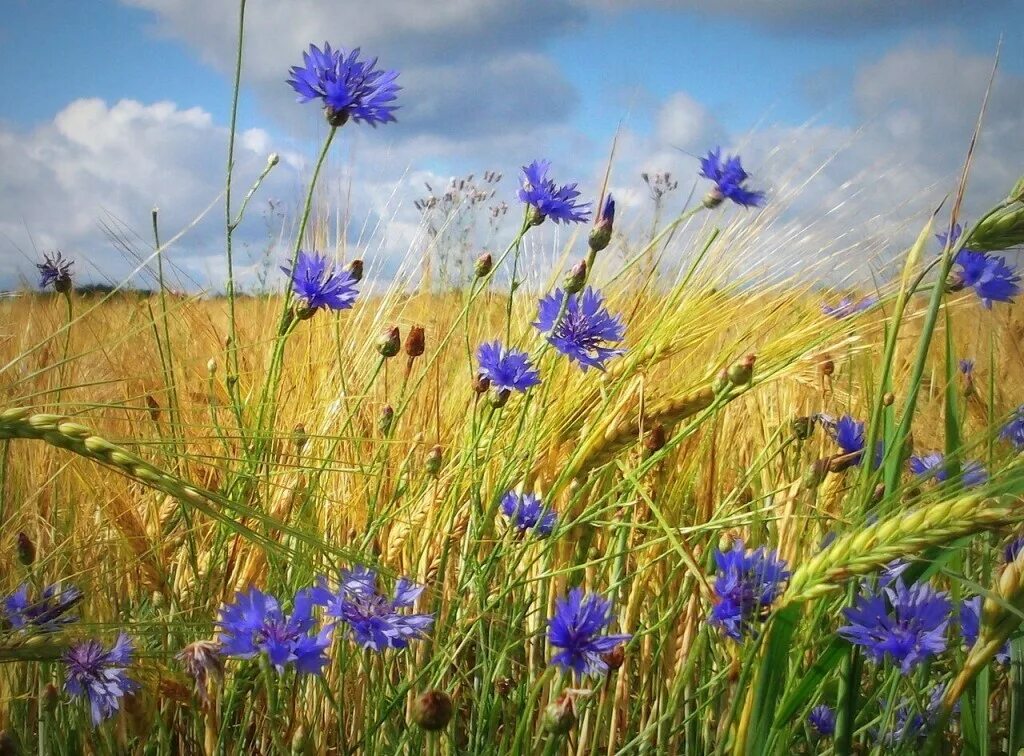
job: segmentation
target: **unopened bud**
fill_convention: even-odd
[[[655,453],[664,447],[666,442],[666,432],[664,427],[661,423],[657,423],[649,431],[644,441],[644,447],[648,455]]]
[[[576,721],[576,717],[572,700],[567,694],[563,693],[545,708],[542,720],[544,729],[549,733],[557,735],[567,734],[572,728]]]
[[[356,282],[360,282],[363,276],[364,268],[363,259],[354,259],[347,267],[347,271],[351,277]]]
[[[831,356],[826,354],[822,356],[821,360],[819,363],[819,371],[824,376],[832,376],[835,370],[835,366]]]
[[[292,434],[292,440],[295,446],[297,453],[301,453],[304,449],[308,442],[309,437],[304,425],[299,423],[294,426]]]
[[[34,563],[36,556],[36,548],[33,542],[25,532],[19,532],[17,536],[17,554],[20,563],[25,566],[29,566]]]
[[[268,155],[267,162],[268,166],[272,167],[277,165],[280,161],[280,157],[278,153],[274,152]]]
[[[146,394],[145,399],[150,417],[154,422],[159,419],[161,412],[161,407],[155,398],[151,394]]]
[[[531,206],[529,212],[527,220],[528,225],[534,227],[541,225],[546,219],[546,215],[535,206]]]
[[[453,703],[451,697],[445,692],[438,690],[430,690],[420,695],[414,700],[412,708],[412,719],[422,729],[433,732],[442,730],[447,726],[453,716]]]
[[[619,645],[603,655],[603,660],[611,671],[618,670],[623,665],[625,658],[625,649],[624,645]]]
[[[791,427],[795,438],[801,441],[807,440],[812,435],[815,425],[815,418],[812,416],[802,416],[791,419]]]
[[[895,401],[895,395],[891,392],[886,392],[883,397],[882,401],[884,406],[888,407],[893,405]]]
[[[615,203],[610,193],[605,202],[603,210],[600,218],[591,231],[588,240],[589,248],[596,253],[605,249],[610,242],[613,230],[615,207]]]
[[[378,420],[378,427],[381,433],[386,436],[389,434],[393,424],[394,418],[394,408],[389,404],[382,407]]]
[[[722,369],[716,376],[712,383],[712,389],[715,394],[719,394],[728,388],[730,384],[729,373],[726,369]]]
[[[751,383],[753,367],[757,357],[753,354],[748,354],[729,368],[728,373],[729,382],[734,386],[739,387]]]
[[[805,472],[802,478],[801,485],[804,490],[812,490],[821,485],[830,469],[830,458],[826,458],[817,460],[811,464]]]
[[[382,357],[387,358],[391,358],[398,354],[401,348],[401,340],[400,331],[397,326],[388,326],[378,339],[376,346],[377,350]]]
[[[41,702],[43,710],[48,714],[53,714],[56,709],[60,699],[60,692],[54,683],[48,683],[43,690],[41,697]]]
[[[474,266],[474,273],[477,278],[482,278],[488,275],[491,271],[493,267],[493,261],[490,253],[485,252],[476,259]]]
[[[490,403],[494,408],[499,409],[506,405],[511,395],[511,390],[507,389],[496,390],[489,395],[489,399]]]
[[[435,445],[429,452],[425,461],[425,469],[428,474],[435,477],[439,474],[442,465],[443,457],[443,451],[441,445]]]
[[[587,280],[587,265],[585,260],[580,260],[572,269],[564,280],[564,285],[565,291],[569,294],[575,294],[582,290]]]
[[[488,391],[490,387],[490,380],[487,376],[481,375],[477,375],[473,381],[473,391],[478,394],[482,394]]]
[[[210,358],[207,363],[207,369],[208,375],[212,377],[216,374],[217,368],[217,363],[214,358]]]
[[[425,332],[423,326],[413,326],[410,330],[405,341],[404,348],[406,354],[411,360],[424,354],[425,348]]]
[[[995,251],[1004,250],[1024,243],[1024,205],[1019,200],[984,217],[964,244],[965,248],[974,250]]]
[[[720,191],[716,188],[713,188],[704,198],[702,203],[706,208],[711,209],[715,208],[723,202],[724,197]]]

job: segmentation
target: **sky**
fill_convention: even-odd
[[[324,217],[349,219],[336,236],[387,274],[423,240],[423,224],[412,200],[455,176],[492,169],[504,173],[495,197],[514,205],[516,169],[536,158],[550,157],[556,179],[578,182],[589,197],[599,192],[613,140],[617,138],[610,182],[626,227],[645,228],[653,208],[640,174],[669,170],[681,181],[680,204],[696,183],[696,156],[718,145],[743,154],[745,164],[769,197],[759,254],[819,257],[849,250],[849,276],[870,277],[877,259],[892,251],[954,187],[1001,36],[1000,62],[968,195],[967,211],[977,213],[1004,195],[1024,169],[1024,39],[1024,0],[774,0],[446,0],[378,0],[371,4],[337,0],[247,0],[236,185],[251,185],[273,151],[281,156],[238,230],[240,277],[253,283],[280,250],[326,127],[315,105],[299,105],[284,80],[310,42],[356,47],[402,73],[399,122],[376,129],[347,125],[331,153],[323,188]],[[74,258],[80,281],[123,281],[152,250],[151,210],[158,206],[163,238],[185,231],[167,253],[182,288],[219,290],[225,274],[221,204],[239,10],[234,0],[8,0],[0,24],[0,212],[0,289],[34,284],[34,262],[54,248]],[[551,228],[552,247],[567,238]],[[145,270],[132,280],[145,286]]]

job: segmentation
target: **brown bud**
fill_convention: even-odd
[[[364,264],[362,259],[354,259],[347,267],[347,271],[354,281],[358,282],[362,279],[364,271]]]
[[[43,710],[50,715],[55,711],[60,699],[60,693],[56,685],[51,682],[46,685],[41,696],[41,702]]]
[[[25,532],[19,532],[17,536],[17,553],[20,563],[25,566],[29,566],[34,563],[36,556],[36,548],[33,542]]]
[[[625,658],[625,649],[624,645],[618,645],[610,651],[604,654],[602,658],[607,665],[610,671],[618,670],[623,665]]]
[[[438,475],[442,465],[443,457],[443,451],[441,445],[434,445],[428,454],[425,463],[425,468],[428,474],[434,477]]]
[[[883,397],[883,405],[887,407],[892,406],[895,401],[895,395],[891,392],[886,392]]]
[[[433,732],[444,729],[451,720],[454,709],[452,699],[447,693],[435,689],[423,693],[414,700],[412,708],[412,719],[422,729]]]
[[[482,278],[488,275],[491,271],[493,267],[493,262],[491,254],[487,252],[485,252],[476,259],[474,266],[474,273],[477,278]]]
[[[384,405],[381,410],[378,420],[378,427],[381,433],[385,436],[389,434],[393,424],[394,416],[394,408],[390,405]]]
[[[511,677],[506,676],[498,679],[495,683],[496,690],[501,697],[507,697],[515,688],[515,680]]]
[[[544,728],[547,732],[557,735],[563,735],[569,732],[576,722],[576,718],[573,701],[567,694],[563,693],[553,702],[545,708],[542,720]]]
[[[401,340],[400,331],[397,326],[388,326],[382,333],[377,341],[376,348],[380,355],[385,358],[391,358],[398,354],[401,348]]]
[[[151,419],[155,422],[159,419],[161,412],[161,407],[155,398],[150,394],[146,394],[145,399]]]
[[[423,326],[413,326],[410,330],[406,338],[404,346],[404,351],[411,360],[424,354],[425,348],[425,332]]]
[[[801,441],[807,440],[812,435],[816,422],[814,416],[802,416],[791,419],[791,427],[795,438]]]
[[[664,447],[666,442],[666,431],[664,427],[661,423],[656,423],[649,431],[644,441],[644,446],[645,450],[649,455],[655,453]]]
[[[294,426],[292,433],[292,440],[295,446],[297,453],[301,453],[308,442],[309,437],[304,425],[299,423]]]
[[[490,379],[487,377],[482,375],[478,375],[474,378],[473,385],[473,391],[478,394],[486,393],[490,387]]]
[[[489,396],[490,403],[494,408],[499,409],[506,405],[511,395],[511,390],[507,389],[502,389],[492,392]]]
[[[833,376],[835,369],[835,365],[830,355],[826,354],[822,356],[822,357],[819,363],[819,371],[824,376]]]
[[[750,383],[752,379],[752,375],[753,367],[757,357],[753,354],[748,354],[729,368],[728,373],[729,382],[734,386],[739,387]]]

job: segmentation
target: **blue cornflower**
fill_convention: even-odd
[[[704,200],[705,207],[715,207],[728,198],[737,204],[748,207],[761,206],[765,198],[764,192],[749,190],[742,185],[750,175],[743,169],[740,156],[728,156],[723,160],[721,156],[721,148],[718,147],[700,160],[700,176],[711,180],[716,184]]]
[[[993,301],[1012,302],[1014,297],[1020,292],[1020,276],[1013,267],[1007,264],[1004,258],[968,249],[961,249],[954,260],[960,269],[956,274],[955,288],[972,287],[985,307],[991,309]]]
[[[869,735],[880,742],[885,747],[914,745],[916,749],[922,745],[931,728],[935,726],[937,713],[945,688],[941,684],[932,690],[924,712],[919,712],[916,702],[908,700],[901,701],[894,711],[892,725],[886,730],[880,732],[876,727],[870,730]],[[953,713],[959,713],[959,703],[953,708]],[[882,701],[883,709],[888,705]]]
[[[379,652],[387,648],[404,649],[411,639],[422,637],[432,624],[434,617],[430,614],[402,614],[397,610],[411,607],[424,588],[403,577],[397,581],[394,598],[376,592],[376,572],[358,565],[351,570],[342,571],[338,591],[329,590],[326,578],[321,577],[314,589],[315,602],[325,606],[327,615],[344,622],[349,626],[353,640],[365,648]]]
[[[565,311],[561,313],[562,303],[566,296],[560,287],[539,301],[538,320],[532,324],[546,335],[548,342],[569,359],[578,363],[585,372],[588,366],[603,370],[608,359],[625,353],[625,350],[613,348],[606,345],[620,342],[624,336],[625,328],[620,315],[612,316],[605,307],[601,293],[588,286],[582,293],[568,295]]]
[[[502,348],[499,341],[482,343],[478,348],[479,376],[489,379],[490,385],[498,392],[514,390],[524,392],[541,382],[539,372],[532,367],[529,356],[526,352]]]
[[[923,477],[932,477],[939,482],[945,482],[949,477],[949,472],[946,466],[944,455],[938,452],[933,452],[925,455],[914,455],[910,457],[909,464],[911,470],[915,475]],[[988,474],[984,467],[977,461],[968,461],[961,468],[960,481],[965,488],[973,487],[984,484],[988,479]]]
[[[836,723],[836,716],[834,710],[830,707],[826,705],[820,705],[813,708],[809,714],[808,718],[808,722],[814,733],[819,738],[829,738],[834,735]]]
[[[78,618],[69,612],[82,598],[82,594],[77,588],[70,586],[64,588],[58,584],[53,584],[46,587],[39,598],[33,601],[29,596],[29,586],[24,582],[15,592],[5,599],[0,616],[15,630],[34,630],[40,632],[55,632],[65,625],[75,622]]]
[[[853,454],[857,452],[863,452],[865,444],[865,423],[856,421],[851,415],[844,415],[831,427],[825,426],[845,455]],[[881,462],[883,454],[883,442],[877,442],[873,464],[876,468]],[[853,464],[858,465],[862,462],[862,454],[856,454]]]
[[[1020,405],[1000,431],[1000,437],[1012,443],[1019,450],[1024,449],[1024,405]]]
[[[394,113],[398,108],[394,103],[400,88],[395,82],[399,75],[397,71],[376,69],[377,59],[359,60],[359,48],[347,53],[343,48],[333,49],[326,43],[323,50],[311,44],[308,53],[303,53],[303,65],[291,67],[289,83],[299,96],[300,103],[320,99],[332,126],[340,127],[349,120],[368,123],[372,126],[395,121]]]
[[[292,663],[300,674],[318,674],[327,662],[326,652],[331,640],[332,627],[325,627],[317,632],[313,609],[315,605],[312,589],[305,589],[296,594],[291,615],[286,617],[276,598],[255,588],[243,592],[237,592],[233,603],[222,606],[218,623],[220,630],[218,638],[222,655],[248,659],[263,653],[278,672],[282,672],[287,664]]]
[[[120,633],[114,645],[106,651],[98,640],[90,640],[72,647],[62,656],[66,669],[66,689],[72,696],[86,696],[89,702],[93,724],[96,725],[119,710],[121,697],[138,689],[139,685],[127,677],[127,669],[135,649],[131,640],[126,634]]]
[[[714,589],[716,601],[709,618],[710,624],[719,627],[728,636],[739,642],[751,628],[751,623],[773,604],[781,591],[783,582],[790,577],[786,562],[778,557],[776,552],[767,550],[764,546],[749,552],[745,550],[743,541],[737,539],[726,552],[716,549],[714,556],[717,567]]]
[[[845,617],[851,624],[839,628],[839,634],[850,642],[864,647],[866,654],[877,663],[883,662],[887,656],[900,666],[902,672],[906,674],[930,657],[946,650],[946,635],[952,607],[946,593],[936,591],[928,583],[918,583],[908,587],[901,579],[875,594],[860,593],[852,607],[843,610]]]
[[[539,537],[545,537],[551,534],[557,522],[557,514],[552,510],[544,506],[540,497],[534,494],[518,494],[513,491],[509,491],[503,497],[500,503],[501,510],[515,528],[524,533],[529,530],[533,530]]]
[[[591,231],[588,240],[588,244],[593,253],[599,252],[605,249],[611,240],[614,225],[615,207],[615,202],[610,192],[606,198],[597,222]]]
[[[943,250],[947,245],[947,241],[950,246],[955,245],[962,233],[962,227],[960,223],[955,223],[952,229],[952,233],[943,232],[935,234],[935,236]]]
[[[967,648],[971,648],[977,641],[980,631],[980,616],[982,599],[979,595],[962,601],[959,614],[961,638]],[[1002,664],[1010,663],[1010,647],[1007,641],[995,655],[995,659]]]
[[[969,377],[973,375],[975,364],[974,360],[965,358],[966,359],[960,359],[958,365],[960,373],[966,377]]]
[[[325,307],[332,310],[343,310],[351,308],[357,297],[356,281],[348,270],[339,270],[321,254],[299,251],[294,268],[282,266],[281,270],[290,276],[293,291],[303,304],[306,318],[319,309]]]
[[[549,619],[548,640],[552,647],[562,649],[551,658],[551,663],[563,671],[573,670],[579,675],[600,675],[608,672],[608,666],[603,656],[619,645],[628,642],[632,636],[628,634],[601,635],[615,620],[610,601],[596,594],[585,594],[580,587],[571,589],[565,598],[556,599],[554,615]]]
[[[40,287],[45,288],[52,285],[57,292],[66,293],[71,290],[72,282],[70,270],[74,262],[64,259],[61,252],[57,251],[52,259],[49,255],[44,254],[44,262],[36,265],[40,273]]]
[[[1016,560],[1016,559],[1024,548],[1024,536],[1018,536],[1009,542],[1004,548],[1004,561],[1008,563]]]
[[[575,183],[559,186],[546,176],[551,164],[546,160],[540,160],[523,167],[522,186],[518,193],[519,199],[534,210],[530,221],[535,225],[539,225],[544,219],[549,217],[557,223],[585,222],[590,218],[591,208],[590,203],[581,203],[577,200],[581,194]]]
[[[855,303],[851,298],[844,297],[834,306],[822,302],[821,310],[824,315],[838,319],[843,319],[867,310],[877,302],[877,298],[873,297],[865,297]]]

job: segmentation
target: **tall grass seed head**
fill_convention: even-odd
[[[844,319],[868,310],[878,302],[877,298],[868,296],[856,301],[847,297],[842,298],[835,306],[824,303],[821,304],[821,312],[825,315],[837,319]]]
[[[113,646],[106,650],[98,640],[89,640],[71,647],[63,656],[66,672],[65,688],[73,696],[86,698],[90,707],[92,721],[95,726],[120,710],[122,697],[139,689],[139,685],[128,677],[128,669],[134,653],[134,644],[127,634],[120,633]]]
[[[727,156],[723,159],[721,153],[722,148],[718,147],[700,160],[700,170],[699,175],[714,182],[714,186],[702,201],[707,208],[718,207],[726,198],[743,207],[757,207],[763,204],[765,197],[764,192],[747,189],[744,185],[750,175],[743,169],[740,156]]]
[[[1015,186],[1016,199],[1003,207],[983,218],[966,243],[974,249],[990,251],[1000,251],[1024,244],[1024,200],[1020,200],[1021,190]]]
[[[395,121],[394,112],[399,108],[394,103],[401,87],[396,84],[398,71],[377,69],[377,59],[361,60],[359,48],[346,52],[343,48],[333,49],[328,43],[321,49],[311,44],[308,52],[303,53],[303,65],[291,67],[288,83],[298,95],[299,103],[320,100],[329,123],[334,127],[341,127],[348,121],[368,123],[373,126]]]
[[[559,650],[551,659],[551,664],[565,672],[573,671],[580,676],[588,675],[597,676],[607,673],[609,667],[603,656],[616,647],[629,641],[632,636],[628,634],[603,634],[615,620],[612,610],[611,602],[596,594],[585,594],[582,588],[577,587],[570,590],[567,596],[556,599],[554,613],[548,622],[548,640],[550,645]]]
[[[625,331],[621,316],[611,314],[604,305],[603,297],[596,289],[589,287],[577,294],[566,294],[562,289],[558,289],[540,300],[537,319],[533,324],[559,352],[578,364],[585,372],[589,366],[603,371],[609,359],[624,354],[625,350],[611,346],[622,341]],[[564,313],[562,309],[563,299],[566,303]]]
[[[590,203],[579,202],[580,192],[575,183],[558,186],[547,174],[550,168],[550,162],[546,160],[537,160],[522,168],[521,187],[518,194],[520,200],[531,208],[530,225],[540,225],[545,219],[550,218],[557,223],[579,223],[589,221],[591,209]]]

